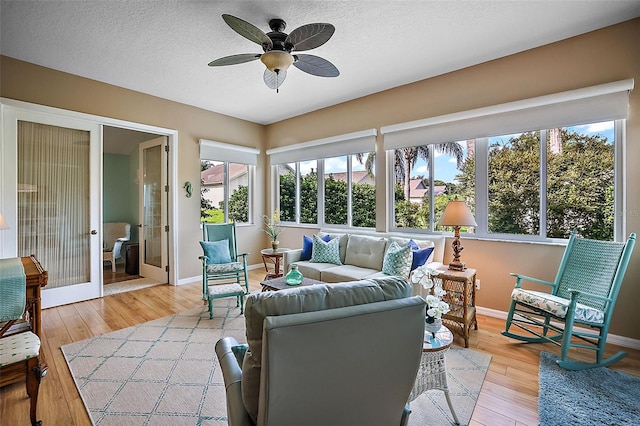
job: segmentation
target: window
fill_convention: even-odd
[[[282,221],[294,223],[346,227],[375,227],[375,165],[375,137],[378,133],[374,128],[348,134],[272,149],[267,151],[275,172],[277,192],[274,196],[273,205],[279,207]]]
[[[367,153],[285,164],[277,166],[279,185],[279,205],[282,221],[306,224],[319,224],[318,210],[323,212],[324,224],[334,226],[375,227],[375,193],[375,168],[372,161],[367,165]],[[322,202],[318,203],[319,187],[323,192]],[[321,169],[325,171],[321,176],[317,171]],[[364,170],[367,166],[371,170]]]
[[[211,223],[224,223],[230,221],[238,223],[249,223],[250,165],[209,160],[201,160],[201,221]]]
[[[314,160],[297,163],[289,163],[277,166],[278,178],[279,183],[278,187],[279,191],[279,205],[281,221],[286,222],[313,224],[317,224],[318,220],[317,211],[318,182],[317,175],[317,162]]]
[[[390,211],[392,228],[409,228],[439,231],[437,222],[446,203],[453,196],[464,199],[476,217],[477,228],[460,231],[473,232],[482,237],[527,240],[566,239],[575,228],[584,237],[603,240],[623,240],[621,216],[623,192],[621,174],[615,172],[622,164],[624,126],[628,111],[628,93],[634,87],[631,79],[576,90],[389,126],[381,127],[389,163],[395,165],[389,176],[393,189],[394,208]],[[452,149],[456,143],[463,149],[461,159]],[[446,142],[460,139],[467,142]]]
[[[475,139],[464,143],[438,144],[395,150],[395,225],[399,228],[405,227],[441,231],[439,227],[435,226],[447,203],[453,196],[464,200],[476,215],[476,198],[486,194],[486,221],[476,216],[478,223],[486,223],[486,234],[496,236],[523,236],[566,239],[575,228],[584,237],[603,240],[614,240],[615,184],[615,122],[609,121],[576,126],[547,129],[479,139],[477,156]],[[418,157],[407,175],[405,166],[412,155]],[[454,148],[456,144],[461,148],[459,166]],[[434,174],[430,173],[430,158],[434,158]],[[476,164],[487,174],[479,176],[476,171]],[[443,151],[450,146],[448,154],[437,155],[438,150]],[[430,222],[430,211],[434,211],[434,223]],[[463,228],[460,232],[473,232],[476,230]],[[407,192],[406,181],[410,186]]]
[[[259,150],[252,148],[200,139],[201,193],[201,221],[212,223],[223,223],[231,221],[238,223],[252,223],[252,187]]]
[[[394,220],[395,228],[408,228],[428,230],[442,230],[436,225],[450,199],[464,197],[468,204],[473,198],[473,193],[462,194],[456,176],[466,162],[469,153],[473,157],[474,147],[474,140],[462,142],[452,142],[403,148],[394,150],[388,154],[393,157],[394,171]]]

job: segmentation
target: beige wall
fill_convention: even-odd
[[[197,140],[201,138],[262,148],[257,181],[266,183],[256,188],[257,224],[261,212],[268,209],[269,179],[265,149],[423,118],[630,78],[640,83],[640,18],[598,31],[543,47],[383,92],[270,125],[266,127],[120,88],[2,57],[0,95],[4,97],[179,130],[178,182],[199,181]],[[477,268],[483,286],[477,294],[477,305],[496,310],[506,311],[513,280],[507,273],[518,272],[548,279],[553,278],[563,250],[562,246],[472,240],[464,239],[464,259],[469,266]],[[629,185],[626,191],[626,233],[640,231],[640,192],[634,189],[640,173],[636,165],[640,157],[640,89],[635,89],[630,96],[630,114],[627,124],[626,178]],[[640,298],[640,250],[634,254],[615,312],[612,333],[640,340],[640,311],[637,307]],[[197,197],[189,199],[179,196],[178,233],[180,255],[179,278],[198,275],[199,206]],[[258,241],[241,248],[253,252],[249,263],[259,263],[259,249],[268,243],[257,226],[239,230],[241,242]],[[386,221],[385,182],[378,182],[378,230],[384,230]],[[299,247],[304,229],[288,229],[280,238],[282,246]],[[376,167],[380,175],[384,175],[383,155],[379,155]],[[378,150],[382,147],[382,137],[378,136]],[[445,262],[450,260],[448,250]]]
[[[199,225],[199,197],[186,198],[181,186],[187,181],[192,182],[197,190],[200,181],[199,150],[198,140],[202,138],[261,149],[265,136],[264,126],[129,90],[53,70],[2,56],[1,61],[0,96],[33,103],[171,129],[178,130],[178,156],[177,179],[178,184],[177,233],[177,242],[179,261],[178,278],[183,279],[200,275],[201,269],[198,257],[202,254],[198,241],[202,239]],[[257,226],[239,228],[240,250],[254,252],[249,263],[261,263],[260,255],[244,242],[253,241],[257,238],[262,239],[262,234]],[[256,191],[258,206],[263,204],[262,191]]]
[[[267,148],[271,148],[336,135],[481,107],[630,78],[640,85],[640,18],[631,21],[539,48],[362,98],[270,125],[267,130]],[[508,272],[518,272],[552,280],[564,249],[560,246],[475,240],[465,239],[463,258],[468,265],[478,269],[478,276],[481,280],[481,289],[477,294],[477,305],[502,311],[508,310],[509,296],[514,283]],[[627,134],[626,173],[628,186],[626,192],[626,212],[622,212],[627,222],[626,233],[640,231],[640,193],[635,184],[640,179],[640,170],[637,166],[640,156],[640,87],[631,92]],[[632,258],[615,312],[611,332],[640,340],[640,288],[637,284],[640,279],[640,247]],[[378,185],[378,230],[383,230],[386,219],[384,183]],[[287,243],[299,237],[293,229],[283,240]],[[384,163],[380,160],[377,165],[378,175],[384,176]],[[444,261],[449,262],[451,254],[449,249]]]

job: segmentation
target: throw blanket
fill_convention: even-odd
[[[0,259],[0,321],[7,321],[21,318],[24,312],[26,301],[26,277],[22,263],[20,258],[13,258],[9,259]]]

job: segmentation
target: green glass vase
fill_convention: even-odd
[[[296,264],[292,264],[291,267],[290,271],[286,274],[285,279],[286,284],[292,286],[296,286],[301,284],[303,279],[303,275],[298,269],[298,265]]]

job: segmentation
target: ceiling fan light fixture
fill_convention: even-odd
[[[273,72],[277,73],[281,71],[285,71],[293,64],[294,60],[293,56],[289,53],[285,51],[272,50],[265,53],[261,55],[260,59],[267,69]]]

